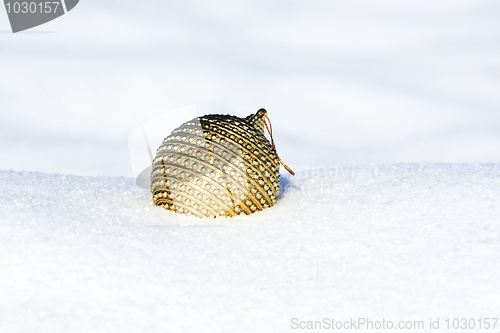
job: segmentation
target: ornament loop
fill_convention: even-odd
[[[259,115],[265,117],[264,122],[264,124],[270,136],[271,140],[272,148],[281,165],[291,174],[294,175],[296,174],[282,161],[277,152],[275,144],[273,138],[271,121],[267,115],[267,111],[264,109],[260,109],[258,112]],[[269,127],[266,121],[266,118],[269,123]]]

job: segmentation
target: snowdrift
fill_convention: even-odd
[[[5,332],[147,332],[273,332],[292,331],[292,321],[348,320],[355,318],[392,321],[422,320],[428,329],[429,319],[441,318],[441,329],[446,318],[473,318],[498,317],[500,310],[500,164],[397,164],[303,170],[295,177],[284,176],[284,189],[276,206],[250,216],[204,220],[179,215],[154,206],[149,192],[135,186],[132,178],[89,177],[31,172],[0,171],[0,331]]]

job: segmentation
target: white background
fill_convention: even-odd
[[[63,17],[23,33],[11,34],[5,10],[0,12],[0,169],[27,170],[85,175],[111,175],[132,176],[127,150],[127,135],[146,120],[181,107],[195,103],[200,113],[219,113],[245,116],[265,106],[274,125],[277,148],[283,160],[296,169],[309,166],[342,166],[355,164],[411,162],[500,162],[500,4],[496,1],[202,1],[101,1],[85,0]]]

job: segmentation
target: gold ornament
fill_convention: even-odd
[[[280,192],[280,176],[279,171],[280,163],[293,175],[293,171],[286,166],[277,155],[272,135],[272,128],[265,109],[260,109],[257,113],[244,118],[227,115],[208,115],[195,118],[183,124],[169,135],[158,149],[152,166],[151,181],[151,190],[155,204],[179,213],[205,218],[214,218],[218,216],[233,216],[243,214],[250,214],[276,204],[276,198]],[[265,136],[264,127],[268,130],[271,138],[270,143]]]

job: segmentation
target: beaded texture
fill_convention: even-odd
[[[280,191],[279,159],[273,147],[264,134],[264,122],[265,110],[261,109],[257,113],[244,118],[227,115],[209,115],[195,118],[183,124],[169,135],[158,149],[152,166],[151,183],[151,190],[155,204],[169,210],[188,215],[192,215],[202,218],[214,218],[218,216],[230,217],[243,214],[248,215],[272,206],[276,204],[276,198]]]

